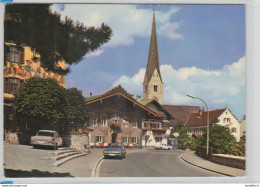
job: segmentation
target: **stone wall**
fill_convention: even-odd
[[[11,144],[20,144],[29,145],[30,143],[30,141],[31,135],[26,133],[18,132],[10,133],[12,132],[5,132],[4,137],[4,141],[5,141]]]
[[[211,157],[211,161],[216,163],[228,166],[237,168],[241,169],[245,169],[245,157],[229,155],[221,154],[213,154]]]
[[[196,149],[195,155],[196,154],[200,157],[204,158],[205,159],[209,159],[210,161],[212,153],[212,149],[210,147],[209,150],[209,155],[207,155],[207,147],[205,146],[197,146]]]
[[[69,147],[78,151],[88,151],[88,149],[86,149],[89,145],[89,136],[86,134],[82,135],[66,135],[62,136],[63,142],[63,146],[68,147]]]

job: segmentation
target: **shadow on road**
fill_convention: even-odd
[[[51,173],[47,171],[32,170],[32,171],[15,170],[11,169],[5,169],[5,177],[10,178],[19,178],[36,177],[74,177],[68,173],[55,173],[57,172]]]

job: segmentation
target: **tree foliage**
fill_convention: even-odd
[[[171,134],[177,133],[180,135],[176,137],[173,137],[178,139],[178,145],[180,149],[186,149],[189,145],[189,141],[190,141],[189,137],[187,133],[187,129],[184,127],[183,122],[177,122],[176,125],[174,125],[171,131]]]
[[[96,28],[92,27],[88,27],[88,28],[78,21],[75,23],[68,17],[61,21],[61,14],[51,12],[50,4],[8,4],[5,8],[5,16],[4,25],[5,31],[4,38],[5,42],[13,42],[19,45],[28,45],[34,50],[36,54],[40,54],[43,67],[50,71],[64,75],[70,71],[68,67],[64,70],[58,66],[58,61],[64,59],[68,65],[78,64],[81,61],[85,54],[95,50],[103,44],[109,41],[112,34],[111,28],[103,23],[100,27]],[[32,60],[38,61],[36,56]]]
[[[27,118],[36,118],[40,120],[45,120],[52,124],[61,120],[64,118],[66,110],[66,102],[65,97],[64,88],[58,84],[58,83],[55,79],[47,78],[42,78],[34,77],[29,79],[24,83],[23,83],[15,96],[15,100],[14,105],[17,113],[22,115]]]
[[[243,156],[245,155],[245,151],[243,142],[236,142],[236,140],[234,136],[230,133],[230,131],[229,127],[223,126],[216,124],[209,127],[209,146],[213,149],[213,153],[220,154],[230,154],[239,156]],[[207,138],[207,129],[203,127],[203,132],[202,136],[197,137],[193,142],[194,146],[195,144],[197,145],[206,146]]]
[[[65,90],[66,101],[67,105],[66,114],[66,121],[68,121],[76,123],[84,123],[87,117],[86,107],[85,103],[85,99],[82,94],[82,91],[77,89],[78,88],[70,88]]]

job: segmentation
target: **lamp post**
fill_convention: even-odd
[[[198,99],[202,101],[205,105],[207,110],[207,155],[208,157],[209,149],[209,114],[208,107],[205,101],[198,97],[190,95],[186,95],[189,97],[193,98],[194,99]]]

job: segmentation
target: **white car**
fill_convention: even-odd
[[[165,144],[158,144],[155,146],[155,150],[156,149],[169,150],[173,148],[169,145]]]
[[[49,146],[55,148],[53,149],[57,149],[57,147],[62,146],[62,138],[60,137],[58,132],[53,130],[39,130],[36,135],[31,137],[31,146],[32,144],[34,148],[41,146]]]

